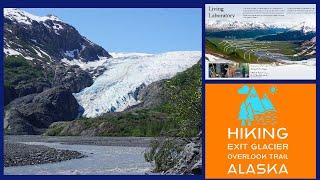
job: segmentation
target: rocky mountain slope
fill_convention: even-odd
[[[33,15],[22,10],[18,9],[5,8],[4,11],[4,83],[5,117],[5,131],[10,134],[39,134],[53,122],[64,120],[71,120],[79,115],[78,110],[79,106],[72,94],[80,91],[93,83],[93,76],[91,72],[76,65],[71,65],[65,62],[74,61],[89,62],[106,61],[112,56],[101,47],[95,44],[80,34],[75,28],[56,17],[51,15],[41,17]]]
[[[64,22],[57,17],[50,15],[42,17],[33,15],[22,10],[16,9],[4,8],[4,37],[5,41],[4,46],[5,55],[17,55],[19,54],[28,59],[34,59],[33,63],[38,63],[42,65],[44,64],[40,62],[47,61],[49,64],[60,61],[64,58],[71,60],[74,59],[78,59],[85,62],[98,60],[102,57],[112,57],[109,53],[100,46],[95,44],[83,36],[72,26]]]
[[[31,94],[14,100],[5,107],[5,111],[4,126],[6,134],[39,134],[43,133],[45,129],[49,127],[49,125],[56,121],[71,120],[77,117],[79,113],[78,112],[79,106],[76,100],[70,91],[64,87],[61,86],[48,89],[38,94]]]
[[[111,57],[109,53],[101,47],[95,44],[80,34],[75,28],[56,17],[51,15],[41,17],[33,15],[19,9],[4,8],[4,42],[5,64],[5,92],[6,96],[5,105],[16,98],[35,93],[39,93],[46,89],[59,85],[65,85],[71,88],[72,92],[78,92],[85,87],[92,84],[92,79],[91,74],[76,66],[70,66],[63,61],[71,61],[75,59],[84,62],[95,61],[103,59],[107,59]]]

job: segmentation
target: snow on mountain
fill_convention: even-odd
[[[206,24],[206,28],[208,29],[215,30],[230,30],[243,29],[247,29],[260,28],[261,29],[269,27],[266,24],[262,23],[247,22],[241,21],[220,21],[220,20],[209,24]]]
[[[258,22],[236,21],[228,21],[216,20],[218,21],[211,22],[207,22],[206,25],[206,29],[209,30],[217,31],[230,30],[238,30],[259,29],[267,29],[278,28],[292,30],[302,30],[305,32],[315,31],[316,28],[315,25],[305,22],[305,21],[297,23],[287,22],[278,22],[268,23]]]
[[[301,31],[305,33],[310,32],[314,32],[316,31],[316,27],[314,25],[308,24],[308,23],[304,21],[304,22],[299,23],[289,27],[290,26],[288,26],[290,30],[297,30]]]
[[[110,56],[108,52],[100,46],[92,42],[78,32],[75,27],[61,20],[57,17],[52,15],[44,16],[37,16],[20,9],[12,8],[4,8],[4,48],[8,50],[4,51],[6,56],[11,55],[16,55],[18,54],[24,57],[32,57],[35,61],[39,61],[52,63],[57,62],[64,58],[69,60],[76,59],[86,62],[100,60],[99,56],[109,58]]]
[[[7,55],[21,55],[21,53],[13,49],[9,48],[4,48],[4,53]]]
[[[4,8],[4,16],[9,19],[13,21],[15,21],[19,23],[22,23],[30,25],[32,24],[32,21],[43,22],[48,20],[57,21],[62,21],[57,17],[52,15],[44,16],[37,16],[29,13],[16,8]]]
[[[62,62],[68,65],[78,65],[81,69],[85,70],[89,70],[98,68],[99,66],[103,66],[109,59],[106,57],[99,57],[99,60],[93,61],[84,62],[79,59],[77,59],[69,60],[65,58],[61,59],[61,63]]]
[[[198,62],[201,57],[201,52],[197,51],[177,51],[175,52],[170,52],[159,54],[149,55],[151,54],[139,54],[135,53],[130,55],[128,54],[121,53],[118,57],[109,59],[106,63],[102,63],[107,69],[103,74],[96,78],[92,86],[85,88],[81,92],[74,94],[74,95],[78,102],[84,109],[83,117],[95,117],[107,112],[122,111],[128,107],[139,103],[134,95],[140,87],[162,79],[167,79],[173,77],[177,73],[185,70]]]
[[[97,78],[99,76],[106,70],[106,66],[105,65],[109,59],[107,58],[109,57],[99,57],[98,56],[99,60],[85,62],[80,59],[75,59],[69,60],[65,58],[61,59],[61,62],[64,64],[71,66],[76,65],[80,67],[83,70],[87,71],[93,79]]]

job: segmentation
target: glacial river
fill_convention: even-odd
[[[152,168],[152,164],[145,161],[144,156],[144,152],[148,149],[144,147],[111,146],[85,145],[70,145],[57,143],[37,142],[24,142],[27,144],[43,145],[54,148],[59,149],[63,149],[77,151],[87,156],[87,157],[54,163],[43,164],[35,165],[21,166],[11,167],[4,167],[4,175],[140,175],[150,172]]]

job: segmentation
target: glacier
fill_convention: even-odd
[[[83,113],[82,116],[87,117],[96,117],[108,112],[117,112],[125,110],[127,107],[138,104],[139,102],[134,96],[135,91],[140,87],[159,80],[171,78],[179,72],[185,71],[186,69],[191,67],[199,61],[201,57],[201,51],[174,51],[158,54],[134,53],[110,53],[113,57],[104,62],[102,65],[106,67],[106,71],[101,75],[96,78],[91,86],[84,89],[78,93],[75,93],[74,96],[83,109]]]

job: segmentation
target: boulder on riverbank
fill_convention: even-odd
[[[78,116],[79,105],[74,97],[70,91],[64,87],[60,86],[58,87],[52,88],[42,92],[43,93],[29,95],[16,99],[6,106],[5,112],[4,125],[5,130],[6,134],[14,134],[18,135],[29,134],[40,134],[54,122],[61,121],[65,121],[72,120]]]

